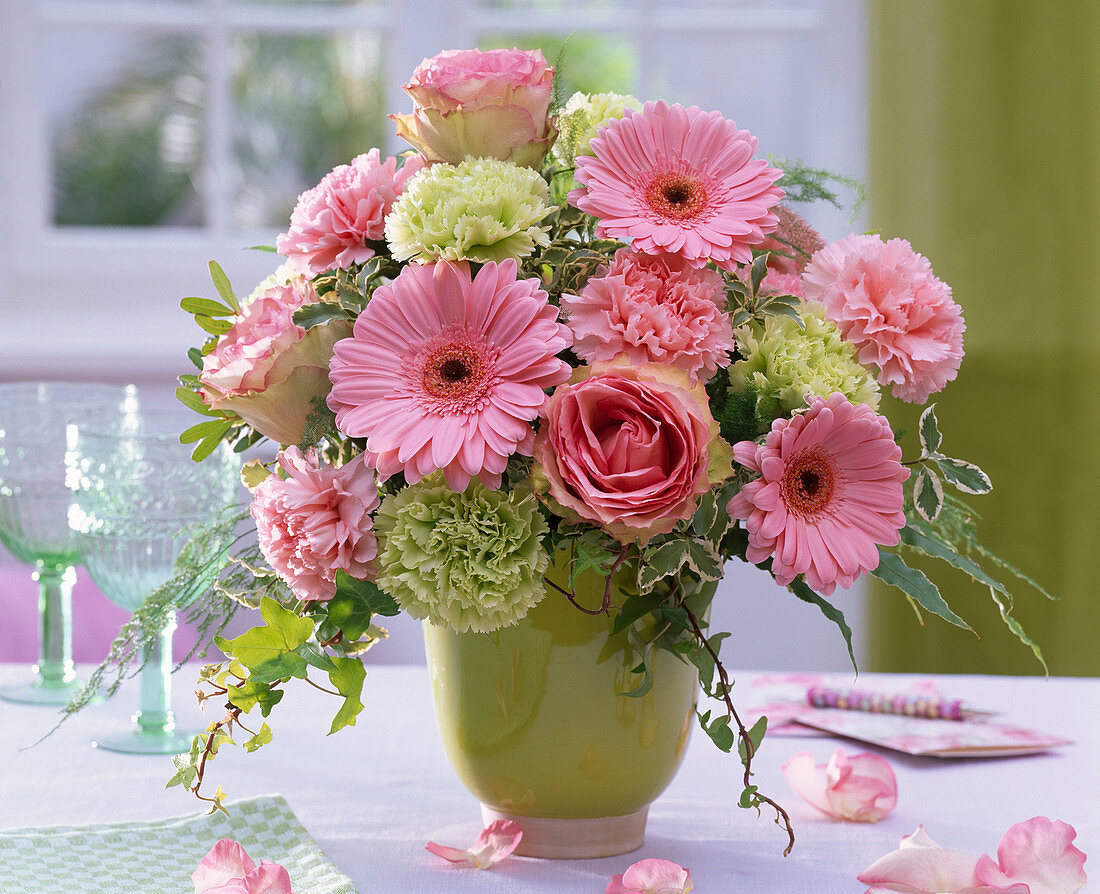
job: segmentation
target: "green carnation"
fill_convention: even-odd
[[[548,529],[534,496],[528,491],[494,491],[474,479],[463,493],[457,493],[438,481],[437,476],[407,487],[384,500],[374,522],[381,542],[378,583],[412,616],[448,625],[459,632],[471,631],[486,632],[518,622],[544,595],[543,575],[550,561],[541,539]]]
[[[585,94],[578,92],[569,99],[558,115],[559,136],[553,147],[554,157],[563,164],[571,165],[577,155],[593,155],[589,141],[597,135],[598,128],[612,120],[622,118],[626,109],[642,111],[642,102],[633,96],[610,93]]]
[[[547,229],[538,225],[550,211],[547,185],[538,172],[506,161],[487,158],[469,158],[457,165],[435,164],[421,171],[410,180],[385,221],[385,235],[395,259],[429,263],[441,259],[483,262],[522,258],[548,243]]]
[[[864,403],[877,410],[880,396],[879,388],[871,372],[858,362],[854,345],[842,338],[836,325],[803,305],[801,314],[805,329],[800,330],[796,321],[786,316],[770,315],[763,326],[744,326],[735,333],[739,351],[744,358],[730,367],[730,383],[733,390],[742,391],[750,384],[758,393],[758,413],[765,418],[786,416],[805,405],[806,397],[812,395],[827,397],[839,391],[853,403]]]

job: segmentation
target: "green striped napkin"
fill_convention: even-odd
[[[295,894],[358,894],[351,880],[337,870],[295,816],[281,796],[266,796],[236,802],[229,806],[231,816],[198,814],[159,821],[78,826],[61,826],[0,831],[0,893],[19,894],[191,894],[193,887],[190,877],[198,863],[218,840],[227,837],[236,839],[256,862],[266,858],[287,868]]]

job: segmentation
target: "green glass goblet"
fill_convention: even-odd
[[[72,654],[72,593],[76,567],[81,561],[76,539],[67,522],[69,494],[65,481],[66,426],[86,415],[107,421],[137,410],[137,390],[132,386],[60,382],[0,383],[0,539],[16,559],[33,566],[33,576],[39,585],[39,658],[29,683],[0,691],[0,699],[31,704],[66,705],[79,691]]]
[[[171,705],[172,634],[176,626],[176,611],[186,607],[211,584],[224,562],[233,534],[225,520],[234,514],[238,501],[240,460],[225,444],[200,463],[190,459],[191,447],[180,443],[179,435],[193,420],[178,413],[141,413],[112,427],[80,422],[69,427],[67,460],[71,498],[68,521],[78,537],[84,562],[94,583],[114,603],[133,612],[169,581],[176,587],[166,602],[158,595],[164,624],[145,652],[140,674],[139,706],[129,733],[99,737],[92,744],[103,749],[128,753],[165,754],[188,750],[194,733],[178,733]]]

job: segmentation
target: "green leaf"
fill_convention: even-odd
[[[193,443],[214,436],[219,437],[227,431],[232,425],[232,421],[224,418],[219,418],[199,423],[185,430],[180,436],[180,442],[184,444]]]
[[[349,319],[348,313],[341,305],[326,301],[317,301],[304,305],[293,313],[293,322],[304,329],[308,329],[335,320],[345,320]]]
[[[800,578],[796,578],[790,585],[790,590],[801,600],[818,606],[822,613],[839,628],[844,638],[853,668],[858,672],[858,668],[852,642],[852,632],[841,610],[836,607],[815,591]]]
[[[713,490],[704,493],[695,512],[692,517],[691,522],[692,529],[697,535],[708,539],[717,517],[719,508]]]
[[[926,609],[938,615],[953,625],[973,632],[970,626],[951,610],[935,585],[921,571],[909,567],[899,555],[885,551],[880,547],[880,562],[877,568],[872,571],[873,575],[886,583],[896,587],[909,596]]]
[[[758,294],[760,286],[767,273],[767,267],[768,255],[765,253],[756,257],[753,261],[750,270],[750,279],[752,294],[754,296]]]
[[[270,253],[277,253],[277,249],[275,245],[259,244],[258,245],[248,246],[246,250],[252,250]]]
[[[198,777],[198,770],[204,745],[201,736],[195,735],[192,740],[190,752],[173,756],[172,761],[176,769],[175,774],[166,782],[165,789],[178,785],[190,791]]]
[[[758,753],[767,730],[767,716],[761,716],[747,733],[747,743],[743,737],[737,747],[743,764],[747,767],[751,760],[749,751],[751,745],[751,755],[754,756]]]
[[[218,636],[213,641],[223,652],[236,658],[251,671],[251,678],[259,682],[270,682],[289,677],[306,678],[308,662],[295,650],[308,640],[314,629],[314,622],[308,618],[303,618],[284,608],[267,595],[260,600],[260,615],[267,624],[251,629],[231,640]]]
[[[336,597],[346,593],[352,595],[374,614],[390,617],[395,616],[400,613],[400,607],[391,596],[371,581],[360,581],[341,569],[337,571],[336,580]]]
[[[345,727],[354,725],[357,717],[364,707],[361,701],[362,688],[365,677],[365,668],[361,661],[353,658],[335,657],[333,661],[337,668],[329,673],[329,680],[337,691],[344,696],[344,701],[332,722],[329,733],[330,735]]]
[[[235,316],[236,312],[232,308],[214,300],[197,297],[186,297],[181,300],[180,307],[185,311],[194,315],[203,315],[207,317],[218,317]]]
[[[227,320],[216,319],[201,314],[195,316],[195,322],[205,331],[215,336],[219,336],[227,332],[232,328],[232,324]]]
[[[942,508],[944,500],[942,485],[938,475],[927,467],[922,467],[918,473],[914,486],[914,504],[919,514],[928,521],[934,521],[938,516]]]
[[[922,413],[919,419],[918,426],[919,441],[924,455],[928,455],[938,451],[942,438],[934,410],[936,405],[931,403]]]
[[[209,269],[212,281],[219,294],[227,304],[235,313],[239,313],[240,309],[240,303],[233,290],[228,277],[220,266],[216,261],[212,260],[209,263]]]
[[[688,554],[687,561],[690,568],[703,580],[720,580],[723,573],[723,564],[722,559],[715,547],[704,541],[692,538],[688,543]]]
[[[298,647],[297,654],[303,658],[309,666],[330,673],[336,669],[336,665],[333,658],[326,653],[316,644],[312,642],[308,642]]]
[[[962,492],[974,494],[983,494],[989,492],[992,488],[992,484],[988,476],[977,466],[968,462],[941,456],[933,457],[945,479]]]
[[[195,412],[205,416],[219,417],[219,414],[203,402],[202,398],[197,392],[192,389],[180,386],[176,389],[175,394],[177,400]]]
[[[250,678],[239,686],[227,685],[228,698],[231,703],[245,713],[248,713],[259,704],[262,716],[268,716],[273,707],[280,702],[285,692],[280,689],[272,689],[268,683],[262,683]]]
[[[662,579],[678,572],[689,560],[690,544],[685,538],[675,538],[643,550],[638,575],[638,586],[640,591],[646,592],[650,590]]]
[[[255,751],[264,745],[269,743],[274,739],[270,728],[268,724],[264,722],[257,733],[243,742],[243,747],[245,751],[250,753]]]
[[[639,698],[644,696],[649,693],[653,685],[653,677],[651,669],[647,655],[640,663],[633,668],[631,672],[636,675],[641,675],[642,679],[634,689],[617,694],[629,698]]]
[[[728,753],[732,750],[736,737],[729,725],[731,719],[725,715],[720,715],[711,721],[709,711],[701,715],[697,710],[697,716],[701,726],[717,747],[724,752]]]
[[[631,595],[623,603],[613,621],[612,634],[618,633],[641,618],[657,609],[660,605],[660,600],[648,595]]]
[[[188,358],[196,368],[201,370],[203,366],[203,354],[200,348],[192,347],[187,352],[187,356]]]
[[[770,303],[767,307],[763,308],[764,312],[776,316],[785,316],[794,320],[797,324],[800,330],[804,330],[805,326],[800,311],[796,308],[783,304]]]

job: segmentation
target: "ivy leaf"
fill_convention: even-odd
[[[222,804],[227,796],[219,785],[212,797],[212,805],[205,815],[211,815],[219,811],[223,813],[228,817],[229,813]]]
[[[657,609],[660,604],[660,600],[648,595],[631,595],[623,603],[614,619],[612,627],[612,635],[616,634],[628,627],[636,621]]]
[[[730,719],[725,715],[720,715],[712,721],[710,717],[711,711],[703,713],[696,712],[701,726],[717,747],[724,752],[728,753],[732,750],[736,737],[729,725]]]
[[[327,654],[316,644],[312,642],[308,642],[298,647],[296,651],[306,662],[310,666],[329,673],[337,668],[332,657]]]
[[[249,679],[239,686],[227,685],[228,698],[231,703],[245,713],[249,713],[256,705],[260,706],[262,716],[269,716],[271,710],[283,697],[284,691],[280,689],[272,689],[269,683],[262,683],[253,679]]]
[[[821,611],[827,618],[838,626],[845,640],[853,669],[858,672],[857,662],[854,653],[852,641],[852,632],[841,610],[836,607],[815,591],[800,578],[796,578],[790,585],[790,590],[801,600],[818,606]]]
[[[329,615],[332,619],[332,603],[339,597],[344,596],[355,600],[354,604],[360,606],[360,610],[368,610],[374,614],[390,617],[400,614],[400,607],[391,596],[371,581],[360,581],[341,569],[336,572],[336,594],[329,604],[330,608]]]
[[[688,543],[687,565],[703,580],[719,580],[723,573],[723,564],[722,559],[715,547],[705,541],[693,538]]]
[[[349,319],[347,311],[338,304],[326,301],[317,301],[304,305],[293,313],[293,322],[304,329],[308,329],[335,320],[345,320]]]
[[[359,659],[334,656],[332,660],[337,669],[329,672],[329,680],[337,691],[344,697],[344,701],[332,722],[329,733],[330,735],[347,726],[355,725],[357,715],[364,709],[361,699],[362,688],[365,677],[365,667]]]
[[[712,490],[705,493],[700,499],[699,504],[691,520],[691,526],[696,535],[709,539],[709,534],[715,523],[719,509],[714,492]]]
[[[243,465],[240,474],[241,479],[245,486],[251,491],[262,482],[268,478],[271,474],[268,469],[264,464],[262,460],[256,459],[247,462]]]
[[[928,521],[934,521],[938,516],[942,508],[944,500],[942,485],[938,475],[927,467],[922,467],[917,476],[914,486],[914,504],[919,514]]]
[[[984,471],[972,463],[946,457],[937,456],[933,457],[945,479],[955,486],[960,491],[973,494],[983,494],[989,492],[992,488],[991,481]]]
[[[203,744],[201,736],[195,735],[192,740],[190,752],[173,756],[172,761],[176,769],[175,774],[166,782],[165,789],[178,785],[188,790],[192,788],[198,776],[198,769],[202,754]]]
[[[927,456],[938,451],[942,438],[934,410],[936,405],[933,403],[924,410],[919,418],[918,427],[919,440],[923,454]]]
[[[754,297],[758,294],[760,286],[767,273],[767,267],[768,255],[765,253],[758,256],[753,260],[750,270],[750,279],[752,294]]]
[[[216,635],[214,642],[223,652],[236,658],[250,670],[252,679],[267,683],[287,677],[305,678],[307,673],[307,661],[295,651],[308,640],[314,629],[314,622],[308,618],[303,618],[284,608],[267,595],[260,600],[260,613],[266,625],[253,628],[231,640]]]
[[[800,330],[804,330],[805,326],[800,311],[796,308],[783,303],[770,302],[763,310],[767,313],[774,316],[785,316],[794,320],[798,326]]]
[[[765,736],[767,725],[767,716],[761,716],[747,733],[747,740],[744,736],[738,744],[738,750],[743,764],[747,767],[751,760],[750,755],[750,745],[752,757],[757,754]]]
[[[973,632],[970,626],[951,610],[935,585],[921,571],[909,567],[899,555],[880,549],[880,564],[871,573],[884,582],[896,587],[916,601],[920,605],[956,626]]]
[[[252,753],[264,745],[269,743],[274,739],[270,728],[268,724],[264,722],[257,733],[244,741],[243,746],[246,752]]]
[[[220,266],[216,261],[212,260],[209,263],[209,269],[212,281],[219,294],[229,307],[233,309],[234,313],[239,313],[240,309],[240,303],[233,290],[228,277]]]
[[[617,694],[625,697],[632,698],[639,698],[644,696],[649,693],[653,685],[653,677],[647,655],[639,664],[632,668],[631,673],[637,675],[641,675],[642,679],[636,687],[629,691]]]

